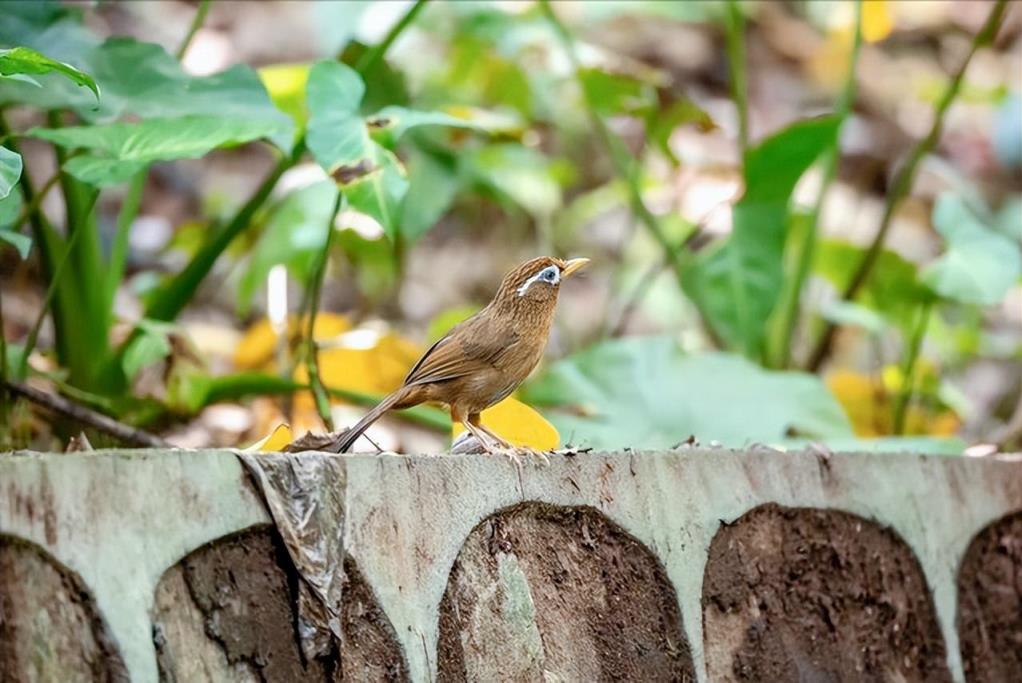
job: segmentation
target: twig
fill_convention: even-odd
[[[915,369],[921,347],[930,318],[930,313],[932,309],[932,300],[927,300],[920,309],[916,326],[913,331],[902,372],[902,383],[895,402],[892,431],[894,435],[903,435],[907,411],[914,392],[915,376]]]
[[[680,248],[672,244],[656,217],[644,203],[636,161],[612,134],[590,98],[581,76],[581,66],[576,53],[572,36],[553,10],[548,0],[540,0],[540,7],[557,35],[572,66],[575,78],[581,90],[588,115],[596,132],[607,151],[616,173],[625,183],[628,190],[631,210],[659,244],[670,264],[680,288],[684,288],[682,260],[680,256]]]
[[[726,29],[725,33],[726,51],[730,67],[730,88],[736,109],[739,128],[738,135],[740,156],[743,160],[748,147],[748,115],[747,84],[745,64],[746,60],[744,42],[744,18],[736,0],[728,0],[725,23]]]
[[[188,32],[176,52],[175,56],[178,61],[181,61],[186,53],[194,37],[203,24],[211,6],[211,0],[201,0],[190,26]]]
[[[321,289],[332,243],[336,218],[345,200],[344,194],[338,188],[338,194],[326,225],[326,234],[323,249],[317,264],[313,277],[309,283],[310,290],[308,310],[301,313],[308,316],[308,325],[305,346],[306,361],[310,384],[318,412],[328,431],[333,432],[334,428],[329,399],[320,375],[318,364],[318,350],[314,335],[315,323],[319,310]]]
[[[800,302],[802,291],[816,252],[819,218],[826,195],[835,177],[840,153],[840,130],[850,114],[856,91],[856,68],[862,40],[862,0],[857,0],[856,5],[853,42],[843,88],[835,109],[840,121],[832,147],[823,153],[823,176],[816,200],[809,215],[806,237],[797,255],[795,277],[786,293],[780,320],[780,339],[776,352],[776,365],[781,368],[788,367],[791,361],[793,335],[799,324],[801,311]]]
[[[377,44],[371,49],[362,55],[355,66],[355,70],[364,76],[380,60],[384,57],[392,45],[406,28],[410,25],[425,6],[429,0],[417,0],[414,4],[389,31],[382,41]]]
[[[1006,8],[1007,0],[998,0],[983,26],[974,37],[968,53],[942,95],[935,109],[933,122],[928,133],[913,149],[908,159],[895,177],[887,199],[879,228],[865,256],[840,297],[844,302],[853,300],[867,281],[881,254],[887,234],[890,228],[895,210],[911,189],[921,160],[930,153],[940,139],[945,114],[957,96],[967,69],[973,57],[979,49],[993,40],[998,30]],[[820,339],[809,360],[808,369],[815,372],[829,355],[836,329],[836,324],[828,322]]]
[[[170,448],[174,446],[159,437],[148,432],[130,426],[71,401],[64,397],[46,392],[21,383],[5,380],[4,385],[11,393],[19,395],[54,412],[92,427],[131,445],[156,448]]]

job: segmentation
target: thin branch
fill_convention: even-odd
[[[796,272],[783,303],[780,332],[781,336],[776,351],[778,355],[776,366],[783,368],[788,367],[791,361],[793,336],[800,322],[801,309],[800,304],[802,291],[816,252],[819,218],[825,198],[835,177],[840,153],[840,132],[851,111],[856,91],[856,68],[862,40],[862,23],[863,1],[857,0],[855,13],[853,41],[843,88],[835,108],[840,122],[833,146],[823,153],[823,177],[814,205],[808,217],[807,235],[796,257]]]
[[[915,370],[925,333],[929,323],[932,306],[932,301],[928,300],[919,311],[917,323],[913,331],[902,372],[902,383],[895,402],[892,431],[894,435],[902,435],[904,431],[907,412],[913,396],[915,387]]]
[[[326,234],[323,249],[317,264],[313,277],[309,283],[310,291],[308,311],[302,311],[303,315],[308,315],[308,325],[305,346],[307,369],[310,383],[318,412],[327,430],[333,432],[334,428],[328,395],[321,378],[318,363],[318,350],[314,335],[315,323],[319,311],[320,295],[334,233],[334,224],[345,200],[343,192],[338,190],[337,197],[326,226]]]
[[[744,31],[745,23],[743,15],[736,0],[728,0],[725,24],[726,29],[725,33],[726,51],[730,67],[730,88],[736,109],[739,129],[738,134],[740,156],[743,160],[748,147],[749,134],[748,129],[748,111],[745,46],[744,41]]]
[[[178,61],[182,60],[196,34],[202,26],[212,4],[211,0],[201,0],[188,31],[185,37],[176,52],[175,56]]]
[[[417,0],[414,4],[390,30],[381,42],[377,43],[373,48],[364,53],[355,66],[355,70],[364,75],[370,71],[386,54],[397,39],[411,24],[426,5],[429,0]]]
[[[682,273],[683,266],[679,247],[672,244],[657,218],[646,205],[642,196],[637,162],[612,134],[590,97],[582,79],[581,68],[571,34],[557,16],[548,0],[540,0],[540,6],[559,39],[571,63],[575,78],[581,90],[588,115],[597,134],[606,149],[617,174],[626,184],[632,211],[658,243],[672,267],[680,288],[684,288]]]
[[[888,194],[879,228],[866,254],[840,297],[844,302],[853,300],[867,281],[879,258],[896,209],[911,189],[921,160],[933,150],[940,138],[946,113],[958,94],[968,67],[973,57],[980,48],[992,42],[999,28],[1006,9],[1007,0],[997,0],[982,28],[974,37],[968,53],[948,85],[935,108],[933,122],[928,133],[913,149],[909,157],[896,176]],[[815,372],[829,355],[836,329],[834,323],[828,323],[808,363],[808,369]]]
[[[22,383],[5,380],[4,387],[13,394],[19,395],[41,406],[66,417],[90,426],[114,437],[125,443],[137,446],[156,448],[170,448],[174,446],[159,437],[148,432],[130,426],[72,401],[62,396],[43,391]]]

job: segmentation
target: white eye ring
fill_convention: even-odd
[[[555,266],[549,266],[532,276],[522,285],[518,288],[517,292],[518,296],[523,296],[532,284],[538,281],[541,281],[551,285],[557,285],[560,280],[560,274],[559,269]]]

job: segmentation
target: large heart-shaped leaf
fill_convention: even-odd
[[[290,149],[294,135],[293,120],[274,106],[256,72],[247,66],[239,65],[211,76],[197,77],[185,73],[175,58],[159,45],[139,42],[130,38],[116,37],[86,51],[75,59],[68,60],[77,68],[92,75],[102,95],[98,106],[94,95],[55,73],[38,75],[42,89],[25,83],[0,81],[0,104],[21,103],[48,110],[70,108],[89,123],[108,123],[129,115],[147,119],[168,119],[204,115],[228,121],[262,121],[268,126],[273,125],[270,140],[283,149]]]
[[[1022,254],[1018,243],[1006,235],[985,224],[965,203],[961,197],[945,194],[939,198],[933,212],[933,223],[946,241],[948,250],[922,272],[922,280],[931,290],[944,298],[963,303],[983,305],[998,304],[1022,274]]]
[[[17,47],[9,50],[0,50],[0,76],[7,76],[31,74],[36,75],[54,72],[61,74],[79,86],[90,88],[98,99],[100,94],[98,87],[92,77],[68,64],[54,60],[36,51],[26,47]]]
[[[102,125],[70,127],[55,129],[32,129],[28,134],[67,148],[84,148],[91,153],[74,157],[67,161],[64,167],[67,172],[86,183],[103,186],[125,181],[153,162],[200,157],[218,147],[237,145],[257,139],[271,137],[281,131],[281,122],[263,118],[244,119],[209,116],[190,116],[170,119],[150,119],[137,123],[117,123]]]
[[[6,228],[16,219],[21,209],[20,194],[11,192],[22,174],[22,160],[21,155],[0,146],[0,240],[8,243],[15,247],[22,259],[26,257],[31,247],[31,238]]]
[[[547,372],[526,387],[522,399],[536,406],[560,406],[563,410],[545,409],[544,414],[555,426],[563,437],[571,443],[609,449],[625,447],[667,448],[693,435],[703,443],[715,440],[730,446],[742,446],[753,442],[776,443],[795,434],[818,439],[852,436],[852,429],[840,406],[818,378],[804,373],[767,371],[738,356],[721,353],[686,355],[670,337],[636,337],[604,342],[552,365]]]
[[[789,200],[798,180],[825,148],[834,143],[840,121],[832,116],[796,123],[768,138],[747,152],[744,167],[745,193],[733,208],[733,230],[726,242],[700,256],[686,269],[684,278],[687,293],[695,301],[708,324],[730,349],[740,351],[752,358],[760,358],[763,353],[768,321],[782,290],[784,249],[787,233]]]

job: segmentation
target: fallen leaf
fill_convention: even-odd
[[[534,409],[513,397],[509,397],[481,413],[481,422],[490,429],[514,445],[545,451],[552,450],[558,446],[560,438],[556,428]],[[461,423],[453,423],[452,428],[452,440],[466,430]]]
[[[268,319],[264,318],[251,326],[237,345],[234,355],[234,364],[237,369],[257,369],[264,368],[272,362],[278,342],[278,336]],[[316,318],[313,334],[317,341],[331,339],[351,330],[351,324],[346,316],[329,313],[319,313]],[[300,325],[296,316],[290,316],[288,323],[288,336],[293,337],[303,335],[307,326],[305,318]]]
[[[290,426],[286,424],[279,424],[270,434],[253,444],[243,449],[245,452],[280,452],[286,446],[292,442],[292,432]]]

